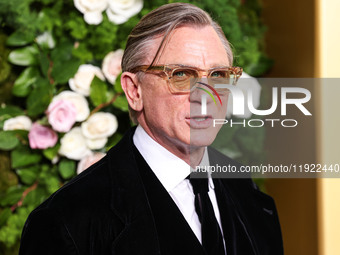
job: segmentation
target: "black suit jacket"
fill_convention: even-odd
[[[117,145],[110,150],[104,158],[65,185],[31,213],[27,220],[23,231],[19,255],[60,254],[67,255],[144,254],[148,255],[159,254],[204,254],[203,249],[173,201],[156,177],[133,144],[132,137],[135,131],[131,129]],[[219,206],[228,255],[264,255],[269,254],[278,255],[283,254],[281,233],[276,210],[273,200],[268,196],[260,192],[250,179],[214,179],[216,190],[217,201]],[[238,164],[209,147],[208,153],[211,164]]]

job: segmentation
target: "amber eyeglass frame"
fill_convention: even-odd
[[[174,92],[191,92],[193,88],[189,84],[189,89],[184,90],[177,87],[172,80],[174,72],[178,70],[188,70],[196,72],[197,76],[194,78],[198,80],[204,76],[211,79],[211,75],[215,71],[225,71],[229,72],[229,77],[226,79],[232,79],[232,85],[236,85],[237,81],[242,74],[243,69],[240,67],[230,67],[224,66],[220,67],[216,67],[206,70],[190,66],[175,64],[169,64],[167,65],[159,65],[155,66],[143,65],[137,66],[129,72],[136,73],[140,71],[142,72],[149,73],[157,75],[163,78],[169,82],[170,86]],[[193,84],[197,83],[195,80]],[[157,73],[158,70],[161,73]],[[192,82],[192,80],[191,80],[187,82]],[[216,79],[221,79],[220,77]]]

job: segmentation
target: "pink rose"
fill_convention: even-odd
[[[101,152],[97,152],[95,153],[85,157],[83,159],[82,158],[78,164],[77,169],[77,174],[79,174],[86,169],[104,157],[106,154]]]
[[[29,144],[32,149],[45,149],[49,147],[53,147],[57,142],[58,138],[57,134],[51,129],[48,127],[41,125],[35,122],[32,126],[28,135],[29,140]]]
[[[65,100],[56,100],[51,102],[48,108],[46,113],[48,116],[48,120],[51,125],[53,129],[59,132],[68,132],[72,127],[76,121],[76,118],[77,112],[76,108],[72,102]]]

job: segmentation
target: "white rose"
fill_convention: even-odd
[[[104,112],[98,112],[89,117],[89,119],[85,122],[83,122],[81,126],[84,136],[89,139],[96,139],[105,138],[110,136],[115,133],[118,127],[118,123],[117,119],[113,114]]]
[[[93,150],[102,149],[104,147],[108,140],[105,136],[104,138],[92,139],[86,139],[86,143],[89,149]]]
[[[96,76],[100,79],[104,81],[105,79],[104,75],[102,73],[100,68],[89,64],[83,64],[85,65],[80,65],[77,72],[74,77],[69,80],[69,85],[72,90],[76,92],[85,96],[89,96],[90,94],[90,86],[93,79]]]
[[[245,99],[244,102],[244,115],[234,115],[240,118],[250,118],[252,115],[248,107],[248,91],[252,90],[252,100],[254,108],[258,109],[257,108],[260,104],[261,86],[257,80],[257,79],[243,72],[242,76],[240,78],[237,83],[237,88],[241,89],[243,93]],[[233,100],[231,95],[230,95],[228,100],[227,111],[227,118],[230,118],[232,114],[233,110]]]
[[[54,38],[53,38],[51,33],[47,31],[40,35],[36,38],[37,43],[42,46],[46,46],[51,49],[55,47],[55,42]]]
[[[107,0],[74,0],[74,4],[77,9],[82,13],[84,14],[84,20],[89,24],[97,25],[101,23],[103,19],[102,13],[107,7]]]
[[[3,130],[7,131],[8,130],[30,130],[32,125],[32,121],[26,116],[16,116],[18,117],[11,118],[5,121],[4,123]]]
[[[124,51],[121,49],[119,49],[114,52],[109,52],[105,57],[102,64],[102,71],[107,80],[112,84],[114,84],[117,77],[121,72],[121,62],[123,55]]]
[[[108,0],[109,6],[109,7],[106,11],[108,17],[110,21],[116,24],[121,24],[125,22],[131,17],[135,15],[140,12],[143,7],[143,1],[141,0]]]
[[[72,129],[62,137],[60,141],[61,145],[60,149],[59,150],[59,154],[60,154],[70,159],[77,160],[79,160],[91,154],[91,152],[87,146],[85,137],[83,135],[80,127],[76,127]]]
[[[52,98],[52,102],[58,100],[63,100],[70,101],[75,106],[76,110],[76,120],[77,122],[81,122],[85,120],[89,116],[90,112],[89,105],[88,107],[88,102],[84,96],[80,94],[70,91],[64,91]]]
[[[77,174],[79,174],[86,169],[104,157],[107,154],[100,152],[96,152],[96,153],[89,155],[85,157],[78,163],[77,170]]]

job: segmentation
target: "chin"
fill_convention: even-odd
[[[211,145],[214,141],[216,137],[218,129],[217,131],[216,128],[211,129],[211,128],[208,129],[191,129],[190,134],[190,145],[196,147],[205,147]]]

